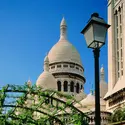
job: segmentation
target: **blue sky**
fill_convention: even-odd
[[[59,39],[60,32],[59,28],[60,22],[63,16],[65,17],[68,27],[68,39],[76,48],[80,54],[83,65],[85,70],[84,74],[86,79],[85,88],[85,92],[88,93],[92,85],[90,84],[94,83],[94,65],[93,54],[92,50],[87,48],[84,38],[80,33],[86,24],[90,16],[94,12],[98,12],[100,16],[107,20],[107,0],[49,0],[0,0],[0,86],[8,84],[17,84],[21,85],[30,78],[34,85],[37,78],[43,70],[43,60],[46,54],[51,48]],[[107,44],[101,48],[100,59],[100,67],[102,63],[105,69],[106,79],[107,81]]]

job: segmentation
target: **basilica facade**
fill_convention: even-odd
[[[44,89],[53,89],[61,92],[70,94],[76,98],[76,100],[80,102],[79,104],[75,103],[77,104],[73,105],[81,111],[88,114],[90,118],[90,125],[94,125],[95,123],[94,118],[95,120],[95,95],[93,90],[90,90],[90,92],[87,96],[84,92],[84,85],[86,81],[85,77],[84,76],[84,68],[81,61],[80,56],[80,55],[74,46],[68,41],[67,34],[67,27],[65,19],[63,18],[60,24],[60,37],[58,42],[54,45],[46,56],[44,60],[44,67],[43,65],[44,70],[39,76],[36,82],[36,86],[40,87]],[[124,85],[125,77],[125,63],[124,59],[125,53],[125,46],[124,42],[125,38],[125,0],[108,0],[108,24],[111,25],[108,31],[108,85],[105,81],[105,72],[103,66],[101,67],[100,72],[100,99],[101,121],[101,125],[107,125],[108,123],[108,119],[111,114],[115,109],[123,107],[125,104],[125,83]]]
[[[87,96],[84,92],[84,85],[86,80],[84,76],[84,68],[81,61],[80,56],[78,52],[74,46],[68,41],[67,36],[67,27],[65,19],[63,18],[60,24],[60,38],[58,42],[53,46],[44,60],[44,67],[43,65],[44,70],[40,75],[37,80],[35,85],[44,89],[52,89],[65,93],[67,93],[75,97],[76,100],[80,102],[80,104],[73,105],[81,111],[88,114],[90,117],[90,125],[92,125],[94,124],[95,114],[95,97],[94,92],[92,89],[88,95]],[[107,125],[108,121],[108,118],[110,114],[111,113],[106,110],[106,103],[104,99],[103,99],[108,90],[108,86],[106,82],[105,81],[105,74],[103,66],[102,66],[100,70],[100,95],[101,115],[101,124],[103,125]]]
[[[50,88],[50,89],[54,87],[55,90],[63,92],[70,94],[74,96],[79,95],[84,98],[85,97],[85,93],[84,95],[83,91],[85,81],[84,72],[84,68],[83,68],[79,53],[78,52],[74,46],[67,40],[67,27],[65,19],[63,18],[60,25],[60,38],[58,42],[53,46],[44,60],[44,66],[45,68],[46,63],[49,63],[49,65],[47,68],[48,73],[52,75],[55,80],[54,82],[54,79],[52,84],[51,80],[52,82],[52,77],[49,77],[48,74],[45,74],[46,70],[44,67],[44,72],[38,77],[37,82],[36,81],[37,86],[41,86],[44,88]],[[47,82],[43,79],[49,80]]]

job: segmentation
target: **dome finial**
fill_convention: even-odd
[[[49,61],[48,54],[44,59],[44,71],[49,71]]]
[[[61,23],[60,24],[60,39],[66,39],[66,33],[67,27],[66,22],[63,16]]]
[[[66,26],[66,22],[64,16],[63,16],[60,26],[61,27],[62,26]]]
[[[103,63],[100,70],[100,80],[103,81],[104,81],[104,70]]]

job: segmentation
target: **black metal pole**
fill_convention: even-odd
[[[94,54],[95,64],[95,125],[101,125],[100,120],[101,120],[100,113],[100,93],[99,78],[99,54],[100,50],[101,49],[97,48],[93,50]]]

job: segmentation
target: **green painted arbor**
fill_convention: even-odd
[[[9,125],[88,125],[89,121],[89,117],[75,107],[74,106],[75,103],[77,103],[75,99],[70,95],[65,94],[57,91],[51,90],[46,90],[38,88],[34,86],[29,87],[28,85],[23,86],[7,85],[0,90],[0,124],[4,125],[8,124]]]

